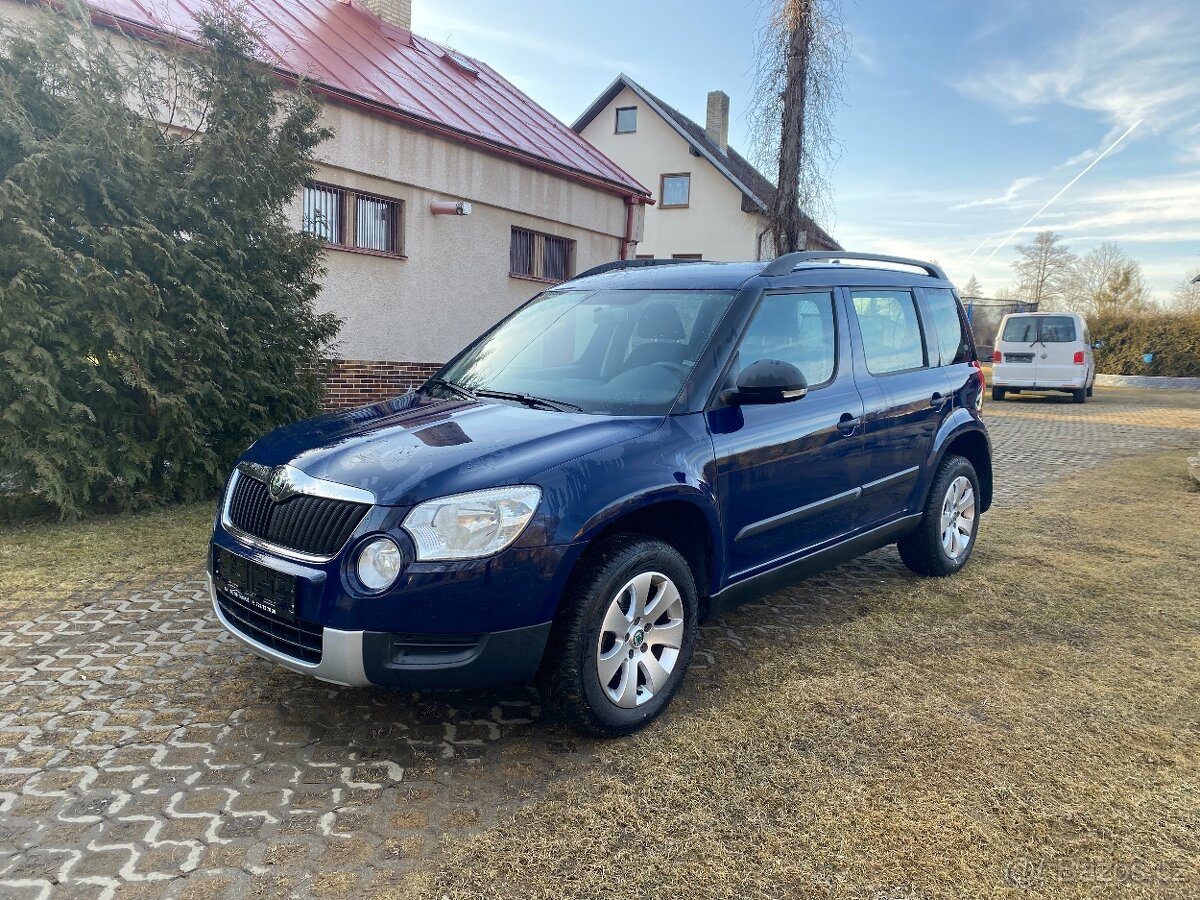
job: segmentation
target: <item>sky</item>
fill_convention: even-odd
[[[1139,262],[1154,294],[1164,300],[1187,273],[1200,267],[1200,8],[1195,0],[998,0],[843,0],[840,13],[851,44],[846,60],[842,105],[834,123],[839,155],[829,174],[832,213],[821,221],[846,248],[937,259],[960,286],[975,274],[987,296],[1013,284],[1014,247],[1042,229],[1060,232],[1074,253],[1085,253],[1102,241],[1115,240]],[[569,125],[621,71],[702,124],[707,91],[721,88],[731,96],[730,143],[748,149],[746,112],[751,101],[757,37],[766,15],[761,0],[610,0],[603,4],[518,0],[413,0],[414,31],[485,61]]]

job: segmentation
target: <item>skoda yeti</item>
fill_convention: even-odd
[[[608,263],[538,295],[475,341],[414,393],[288,426],[259,439],[237,463],[221,499],[209,560],[212,599],[218,620],[249,650],[293,671],[342,685],[439,690],[537,681],[551,710],[581,728],[601,735],[630,733],[663,712],[684,676],[704,619],[814,571],[895,542],[907,567],[924,576],[950,576],[967,563],[992,496],[991,446],[981,415],[984,382],[962,306],[940,268],[926,262],[857,254],[794,253],[767,263]]]

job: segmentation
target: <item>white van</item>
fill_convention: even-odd
[[[1019,393],[1023,390],[1071,393],[1075,403],[1083,403],[1092,395],[1095,373],[1093,346],[1085,319],[1076,313],[1039,313],[1015,313],[1005,316],[999,327],[993,357],[992,382],[992,400],[1003,400],[1007,393]]]

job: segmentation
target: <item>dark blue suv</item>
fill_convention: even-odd
[[[980,414],[984,383],[964,311],[942,271],[933,264],[860,254],[795,253],[767,263],[611,263],[538,295],[472,344],[415,393],[282,428],[257,441],[237,464],[223,495],[208,566],[214,607],[223,625],[252,651],[290,669],[335,683],[424,689],[474,687],[535,680],[557,714],[593,733],[622,734],[644,725],[665,709],[689,665],[700,623],[724,609],[814,571],[894,542],[913,572],[949,576],[966,564],[993,491],[990,442]]]

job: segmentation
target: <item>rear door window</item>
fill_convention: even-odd
[[[1037,339],[1037,322],[1035,317],[1029,316],[1010,317],[1004,327],[1001,338],[1003,342],[1026,343],[1034,343]]]
[[[1046,343],[1070,343],[1076,341],[1076,331],[1074,318],[1069,316],[1046,316],[1040,318],[1041,331],[1039,339]]]
[[[937,336],[941,352],[941,366],[967,362],[969,355],[969,343],[965,326],[959,314],[959,306],[952,291],[944,288],[925,289],[925,295],[933,320],[933,329]]]
[[[857,290],[851,292],[863,342],[867,369],[873,375],[883,375],[926,367],[925,346],[914,297],[910,291]]]

